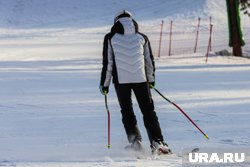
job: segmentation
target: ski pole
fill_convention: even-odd
[[[110,139],[110,114],[107,101],[107,94],[108,93],[104,92],[105,98],[105,106],[107,111],[108,117],[108,145],[107,146],[109,150],[111,148]]]
[[[181,109],[178,105],[171,101],[167,98],[160,92],[155,88],[154,87],[150,87],[152,88],[161,96],[167,101],[176,107],[189,121],[203,134],[206,139],[209,139],[208,135],[205,134],[198,126],[185,112]]]

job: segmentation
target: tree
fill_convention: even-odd
[[[242,56],[242,48],[240,47],[244,46],[245,43],[244,42],[242,33],[241,28],[240,18],[239,7],[240,1],[238,0],[226,0],[227,6],[228,19],[229,33],[229,46],[232,47],[233,47],[233,55],[238,56]],[[247,2],[250,0],[242,0]]]

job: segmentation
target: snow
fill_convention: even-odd
[[[78,167],[82,166],[115,167],[144,167],[155,166],[159,167],[168,166],[173,167],[182,166],[182,153],[183,149],[196,147],[216,149],[246,149],[250,148],[249,115],[250,93],[250,59],[230,56],[220,56],[210,52],[207,65],[205,61],[205,50],[200,50],[195,54],[182,54],[156,58],[156,88],[178,105],[193,119],[211,139],[207,141],[188,121],[176,108],[162,99],[156,92],[152,91],[156,109],[165,139],[175,154],[167,157],[156,158],[151,156],[149,145],[138,105],[134,101],[134,106],[143,138],[143,144],[145,151],[142,159],[137,159],[137,153],[125,151],[123,148],[127,145],[127,141],[121,120],[121,116],[113,85],[110,86],[110,92],[108,96],[108,102],[111,114],[111,149],[107,150],[107,115],[104,104],[104,98],[98,91],[101,66],[101,57],[103,36],[108,32],[112,23],[114,14],[121,9],[126,8],[132,12],[142,27],[149,27],[157,24],[162,20],[177,19],[181,24],[188,23],[196,25],[196,18],[212,16],[215,29],[214,38],[222,38],[212,47],[216,49],[227,49],[227,38],[220,32],[227,33],[225,9],[224,1],[209,0],[171,1],[127,1],[75,0],[71,1],[63,0],[44,1],[34,0],[0,0],[0,107],[0,166],[35,167],[62,167],[67,166]],[[249,30],[250,26],[243,15],[243,25],[247,42],[243,52],[249,53]],[[177,31],[190,31],[187,27],[181,25]],[[248,153],[246,162],[239,165],[250,166]],[[150,34],[152,39],[158,39],[158,35]],[[153,45],[153,49],[158,50],[157,45]],[[231,167],[236,164],[226,164]],[[150,29],[144,31],[150,33]],[[185,42],[185,46],[191,45]]]
[[[93,61],[85,60],[74,60],[76,61],[34,62],[1,62],[1,95],[0,118],[1,125],[0,152],[2,165],[31,166],[141,166],[164,165],[181,166],[181,158],[176,156],[167,158],[167,160],[137,160],[135,156],[122,149],[127,143],[121,121],[118,104],[112,85],[108,98],[111,115],[111,149],[107,150],[107,117],[105,109],[103,96],[99,94],[98,85],[100,70],[100,62],[96,61],[97,66],[92,66]],[[250,70],[249,59],[230,57],[212,56],[209,60],[210,64],[205,64],[200,54],[193,60],[193,64],[182,63],[186,56],[179,62],[177,58],[161,59],[156,61],[157,69],[157,88],[169,98],[183,108],[210,137],[209,142],[172,106],[164,101],[160,96],[153,92],[156,108],[165,138],[175,153],[181,154],[182,148],[193,147],[230,147],[242,148],[249,147],[249,116],[248,109],[250,101],[250,87],[248,74]],[[143,143],[149,158],[150,156],[149,146],[138,107],[135,103],[135,109],[144,138]]]
[[[210,2],[206,0],[191,0],[187,1],[173,0],[169,1],[161,0],[156,1],[148,0],[140,1],[126,0],[128,1],[120,0],[116,1],[112,0],[107,0],[104,2],[101,0],[53,0],[53,3],[49,0],[8,0],[10,1],[0,0],[0,27],[13,27],[26,28],[35,27],[39,28],[54,27],[88,27],[105,26],[113,23],[113,19],[115,14],[124,9],[130,10],[135,16],[136,20],[143,21],[155,20],[157,18],[169,17],[182,18],[191,18],[199,16],[208,16],[213,12],[213,8],[216,7],[216,14],[222,13],[221,6],[225,6],[225,4],[214,0]],[[206,5],[211,4],[213,5]]]

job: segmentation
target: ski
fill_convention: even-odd
[[[190,152],[191,153],[195,153],[200,151],[201,150],[197,147],[193,147],[195,148],[187,148],[182,151],[182,153],[178,154],[178,156],[183,158],[184,156],[188,156]]]

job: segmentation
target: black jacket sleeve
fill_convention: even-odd
[[[101,73],[101,78],[100,85],[105,87],[109,87],[112,76],[113,64],[113,53],[111,45],[111,39],[112,35],[109,33],[104,37],[103,48],[103,55],[102,53],[103,59],[102,63],[103,65]]]

